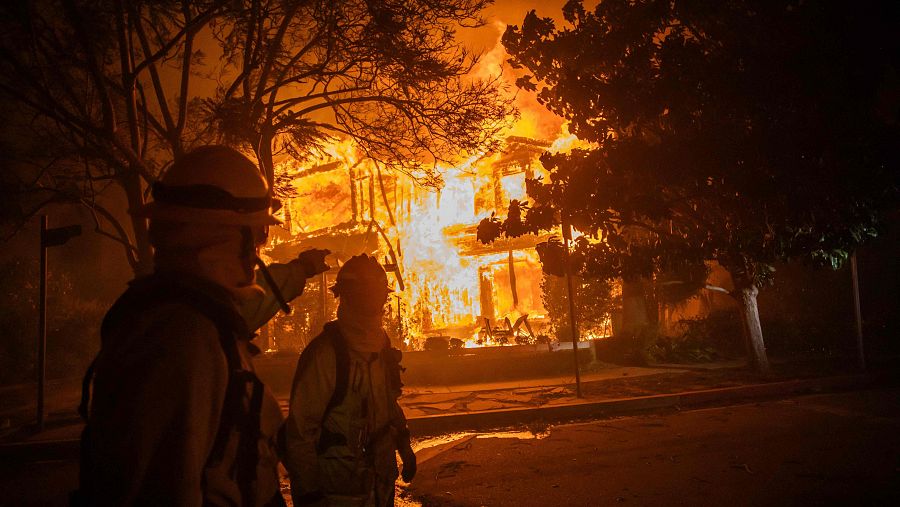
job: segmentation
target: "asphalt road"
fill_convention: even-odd
[[[409,488],[410,497],[426,506],[574,506],[623,505],[900,505],[900,389],[806,396],[780,401],[554,426],[541,438],[497,438],[486,435],[420,451],[419,473]]]
[[[900,505],[900,388],[806,396],[780,401],[553,426],[537,439],[527,432],[514,437],[470,436],[442,445],[419,450],[420,471],[407,492],[412,497],[402,505],[451,506],[729,505]],[[77,463],[70,461],[48,461],[28,463],[0,463],[0,506],[66,505],[65,494],[77,485]]]

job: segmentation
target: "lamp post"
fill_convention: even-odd
[[[576,383],[576,397],[581,398],[582,396],[578,358],[578,347],[579,337],[578,332],[573,282],[571,272],[571,265],[569,252],[571,237],[571,228],[564,216],[562,219],[562,229],[564,241],[564,266],[567,288],[570,323],[573,351],[575,379]]]
[[[45,420],[44,414],[46,367],[46,347],[47,343],[46,320],[47,251],[48,247],[63,245],[72,238],[81,235],[81,226],[77,225],[48,229],[48,219],[46,215],[40,215],[40,248],[39,267],[40,271],[38,333],[36,370],[37,380],[37,405],[36,422],[38,431],[43,431]]]
[[[851,268],[852,284],[854,305],[856,330],[858,357],[858,365],[861,371],[866,371],[866,361],[864,349],[861,309],[858,274],[858,268],[856,251],[851,256]]]

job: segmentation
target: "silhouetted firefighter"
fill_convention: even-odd
[[[237,151],[223,146],[206,146],[181,157],[153,188],[154,201],[137,212],[149,218],[155,265],[153,275],[134,280],[106,315],[101,332],[101,350],[86,376],[81,411],[87,422],[82,439],[81,488],[72,497],[74,505],[218,505],[241,506],[284,505],[278,482],[275,440],[282,418],[277,401],[255,375],[251,357],[259,350],[251,344],[252,331],[302,291],[306,279],[328,269],[323,260],[328,251],[308,251],[291,263],[273,266],[270,274],[258,258],[258,247],[265,241],[269,226],[279,222],[272,214],[268,188],[257,167]],[[259,266],[278,305],[255,280],[254,266]]]

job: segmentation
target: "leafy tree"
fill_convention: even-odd
[[[351,0],[336,2],[329,0],[246,0],[233,3],[229,18],[220,24],[215,32],[223,47],[228,71],[215,99],[207,102],[208,113],[226,140],[254,149],[270,183],[275,183],[274,156],[283,152],[302,160],[333,138],[350,136],[366,156],[406,172],[425,184],[440,185],[437,163],[489,148],[512,112],[509,102],[502,99],[498,79],[479,80],[468,77],[477,60],[455,40],[455,27],[481,25],[479,13],[491,0],[406,1],[386,0]]]
[[[198,104],[190,99],[191,78],[202,64],[203,53],[198,49],[197,36],[228,1],[163,0],[159,1],[16,0],[0,4],[0,94],[8,120],[15,122],[3,133],[4,196],[20,204],[3,208],[5,221],[21,224],[50,202],[65,202],[87,207],[96,216],[97,232],[120,242],[135,273],[147,273],[151,268],[151,253],[145,220],[132,217],[126,223],[98,199],[111,186],[121,188],[131,210],[143,204],[146,184],[154,180],[164,162],[179,154],[203,136],[203,128],[194,121]]]
[[[574,284],[575,299],[578,303],[576,307],[580,333],[588,331],[599,333],[609,330],[611,315],[617,309],[609,280],[593,280],[576,277]],[[545,273],[541,284],[542,292],[542,302],[547,312],[552,331],[561,342],[571,341],[571,331],[567,298],[567,289],[565,279]]]
[[[38,334],[38,316],[39,293],[38,278],[39,267],[36,260],[11,259],[0,263],[0,295],[5,303],[0,308],[0,339],[3,345],[0,349],[0,385],[20,384],[32,378],[36,361],[35,340]],[[78,294],[69,276],[51,271],[48,275],[47,294],[47,305],[54,310],[47,315],[48,365],[48,375],[51,379],[80,374],[95,354],[98,346],[99,327],[108,305],[95,300],[85,299]]]
[[[900,92],[898,39],[895,35],[900,5],[894,2],[864,2],[851,8],[834,3],[784,0],[768,2],[736,1],[603,0],[590,12],[577,0],[564,5],[565,27],[530,12],[521,26],[510,26],[502,38],[514,66],[530,71],[518,80],[519,87],[538,91],[538,98],[547,108],[570,121],[570,130],[596,147],[541,158],[551,174],[547,181],[528,181],[530,204],[512,203],[508,219],[482,222],[482,239],[571,225],[586,234],[576,240],[574,261],[582,273],[603,278],[643,275],[716,260],[731,273],[757,367],[765,374],[768,365],[756,301],[758,290],[772,279],[775,261],[802,258],[837,268],[861,242],[878,232],[884,207],[896,205]],[[539,249],[545,263],[556,257],[557,243]]]

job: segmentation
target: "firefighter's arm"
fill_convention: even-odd
[[[417,467],[415,454],[411,448],[410,435],[406,418],[402,408],[399,403],[399,399],[402,395],[402,387],[401,374],[404,369],[400,365],[402,358],[402,353],[399,349],[389,348],[384,356],[386,360],[386,378],[391,401],[391,426],[396,440],[395,445],[400,455],[403,464],[402,477],[405,482],[410,482],[415,475]]]
[[[188,310],[170,307],[166,315],[141,338],[145,345],[133,351],[117,366],[128,374],[118,376],[105,392],[115,392],[116,403],[108,404],[93,414],[98,422],[101,452],[98,458],[101,472],[94,490],[101,505],[160,504],[179,506],[194,506],[203,504],[203,479],[206,462],[217,432],[227,385],[227,364],[218,339],[218,333],[213,323]]]
[[[285,264],[274,263],[267,266],[268,271],[286,301],[291,301],[303,293],[307,279],[317,275],[329,269],[324,259],[330,252],[326,250],[313,249],[302,252],[297,258]],[[241,312],[251,331],[257,330],[277,314],[280,309],[280,305],[271,287],[265,277],[257,269],[255,281],[265,291],[260,296],[246,301],[242,304]]]
[[[333,347],[314,342],[304,354],[300,361],[295,375],[286,427],[285,466],[290,476],[292,496],[294,505],[309,505],[321,501],[324,496],[320,485],[317,448],[322,429],[323,419],[330,399],[336,384],[336,361]]]
[[[401,475],[404,482],[411,482],[416,473],[417,469],[416,456],[411,446],[410,435],[405,415],[397,399],[393,401],[392,413],[392,425],[395,429],[397,441],[396,444],[403,465]]]
[[[409,427],[406,423],[406,414],[403,413],[403,407],[400,406],[400,396],[401,390],[397,388],[391,404],[391,425],[394,429],[394,434],[396,437],[396,442],[397,450],[400,454],[400,458],[403,463],[403,469],[401,476],[404,482],[410,482],[416,474],[416,453],[413,451],[409,436]]]

